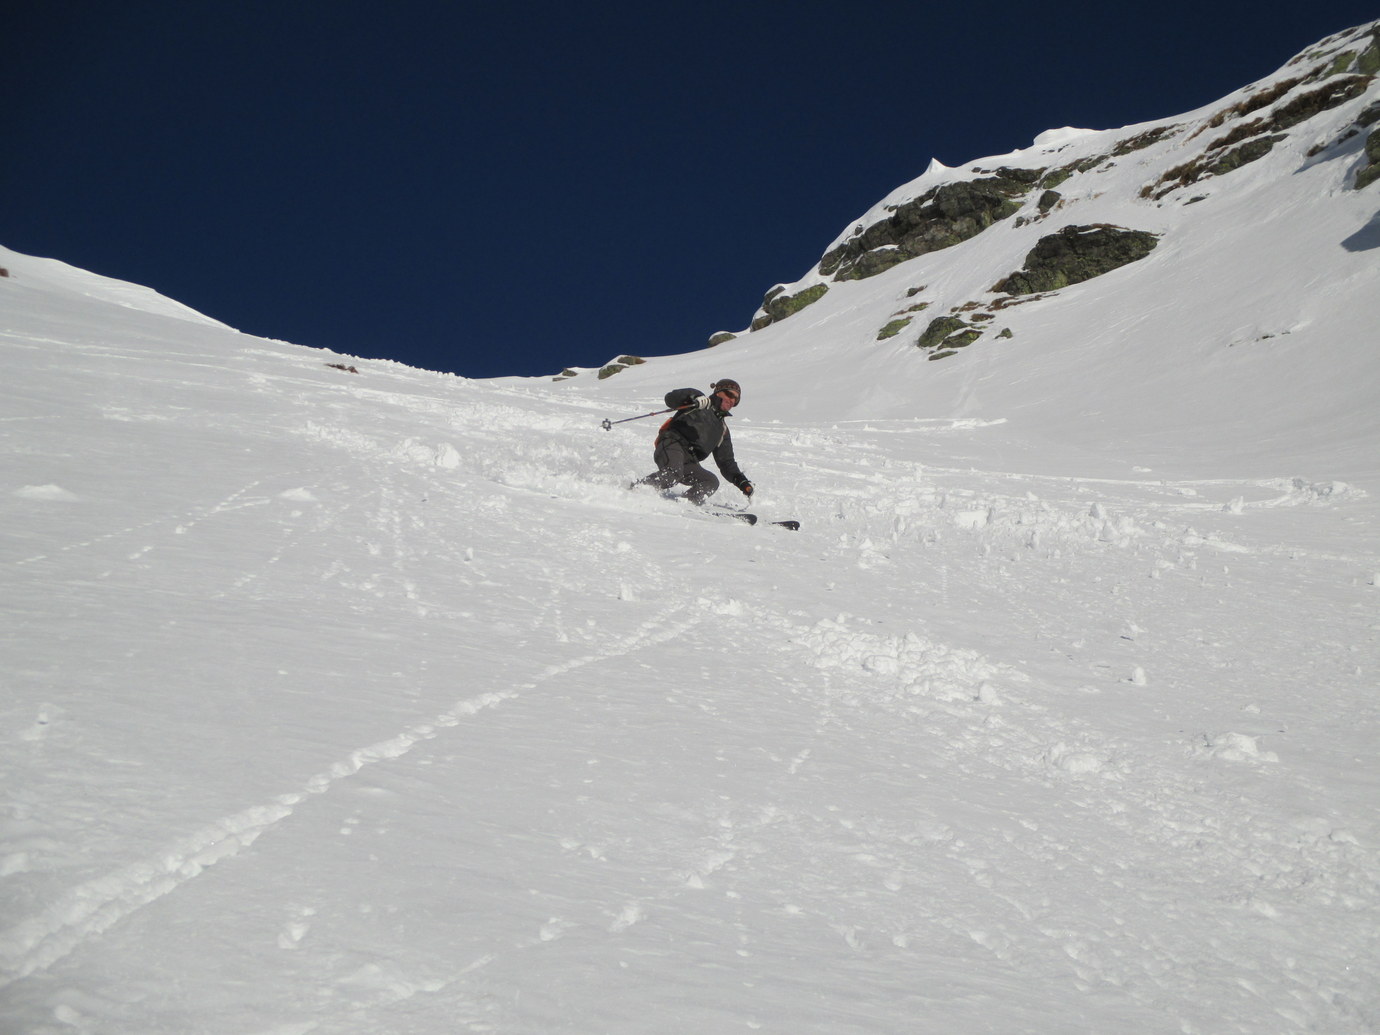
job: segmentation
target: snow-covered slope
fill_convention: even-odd
[[[708,352],[656,360],[608,379],[471,381],[244,336],[143,291],[5,252],[0,286],[0,506],[4,615],[0,685],[0,1028],[23,1033],[535,1033],[1367,1032],[1378,1026],[1380,656],[1380,473],[1375,466],[1374,249],[1350,249],[1374,200],[1344,184],[1353,156],[1298,164],[1272,151],[1193,206],[1134,204],[1135,225],[1166,237],[1138,264],[1011,311],[1012,339],[985,338],[939,363],[876,335],[879,308],[921,282],[945,309],[989,285],[976,271],[1010,259],[999,234],[1040,236],[1042,226],[1000,227],[867,280],[837,284],[814,307]],[[734,436],[764,517],[799,517],[802,532],[744,526],[623,485],[649,467],[652,419],[602,430],[598,421],[657,409],[662,391],[727,374],[746,386]],[[1308,292],[1276,271],[1286,254]]]

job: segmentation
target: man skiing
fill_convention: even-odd
[[[723,379],[714,383],[708,396],[696,389],[688,388],[674,390],[665,396],[666,405],[677,409],[677,413],[663,424],[655,442],[654,457],[658,470],[632,484],[650,484],[664,491],[677,484],[689,486],[685,498],[699,506],[719,488],[719,479],[701,465],[701,461],[712,455],[721,474],[747,496],[752,496],[753,488],[736,463],[726,419],[741,399],[741,388],[735,380]]]

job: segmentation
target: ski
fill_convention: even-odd
[[[759,517],[755,514],[737,511],[724,511],[715,513],[715,516],[731,517],[745,522],[750,525],[756,525],[759,521]],[[800,530],[800,522],[796,520],[779,520],[766,523],[771,526],[781,527],[795,531]]]

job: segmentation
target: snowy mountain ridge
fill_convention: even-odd
[[[0,1029],[34,1035],[401,1035],[707,1032],[945,1035],[954,1032],[1363,1033],[1380,1026],[1380,697],[1380,468],[1376,409],[1374,187],[1354,187],[1364,137],[1342,138],[1374,101],[1373,87],[1301,123],[1325,151],[1293,130],[1260,159],[1193,186],[1212,196],[1192,206],[1131,191],[1173,165],[1151,146],[1067,180],[1068,208],[1161,236],[1150,253],[1105,275],[996,310],[990,288],[1060,223],[1036,217],[1038,197],[965,241],[830,288],[810,306],[713,349],[657,359],[605,378],[471,380],[243,335],[140,289],[4,250],[1,276],[0,538]],[[745,386],[733,436],[763,518],[799,518],[801,531],[745,525],[626,484],[649,469],[654,419],[601,429],[600,420],[655,410],[666,390],[723,376]],[[993,328],[933,363],[912,339],[937,315]],[[924,300],[907,329],[878,341],[878,330]],[[1352,32],[1322,55],[1366,51]]]
[[[1064,442],[1102,440],[1153,467],[1170,455],[1182,463],[1190,439],[1208,461],[1247,462],[1263,441],[1298,465],[1346,458],[1347,471],[1371,470],[1375,424],[1359,442],[1318,413],[1319,396],[1347,415],[1368,409],[1376,378],[1370,331],[1379,317],[1376,253],[1380,240],[1373,185],[1357,186],[1380,152],[1380,23],[1370,23],[1311,46],[1272,75],[1187,114],[1112,131],[1055,130],[1027,149],[949,169],[938,165],[887,195],[840,234],[805,278],[773,288],[749,331],[720,335],[701,367],[732,372],[778,415],[945,416],[1030,420]],[[571,394],[654,397],[667,368],[653,362],[625,369],[598,386],[588,374],[562,382]],[[1103,238],[1096,265],[1079,271],[1041,252],[1069,253]],[[829,395],[778,391],[773,383],[784,369],[808,383],[837,385]],[[1007,287],[1035,258],[1051,287]],[[1154,243],[1127,253],[1136,236]],[[843,401],[866,399],[855,411]]]
[[[1160,174],[1170,165],[1181,167],[1205,154],[1261,137],[1281,127],[1260,116],[1303,106],[1284,129],[1311,122],[1315,116],[1343,104],[1348,106],[1339,118],[1329,118],[1299,131],[1311,156],[1351,140],[1377,121],[1372,79],[1380,67],[1380,21],[1341,32],[1302,51],[1274,73],[1195,111],[1110,131],[1062,127],[1039,134],[1032,147],[972,161],[963,167],[949,168],[933,160],[924,175],[891,191],[830,243],[826,253],[941,184],[970,181],[1002,168],[1034,169],[1044,174],[1054,169],[1059,184],[1072,180],[1069,196],[1060,199],[1065,221],[1094,222],[1077,211],[1106,193],[1120,198],[1129,193],[1158,202],[1164,195]],[[819,279],[816,273],[786,287],[789,295]],[[1130,168],[1114,175],[1120,157],[1136,155]],[[1207,199],[1196,192],[1173,199],[1180,205]],[[1235,168],[1202,172],[1204,181],[1224,176]],[[1344,157],[1367,159],[1354,148],[1345,156],[1327,154],[1327,160]],[[1223,127],[1234,130],[1224,144]]]

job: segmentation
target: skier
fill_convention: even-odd
[[[674,390],[665,396],[666,406],[678,409],[677,413],[663,424],[655,442],[654,457],[658,470],[632,484],[649,484],[665,491],[677,483],[689,486],[685,498],[699,506],[719,488],[719,479],[701,465],[701,461],[712,455],[721,474],[749,498],[753,492],[753,486],[743,474],[735,461],[731,437],[725,420],[741,397],[741,388],[735,380],[723,379],[714,383],[708,396],[694,387]]]

